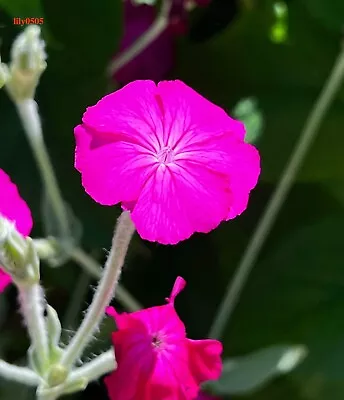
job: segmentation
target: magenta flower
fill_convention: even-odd
[[[195,340],[187,339],[184,325],[177,315],[174,306],[174,299],[184,287],[186,282],[179,276],[172,290],[171,296],[167,300],[167,305],[153,307],[128,314],[118,314],[112,307],[108,307],[107,313],[114,317],[118,330],[112,336],[118,367],[112,374],[105,378],[105,383],[111,400],[189,400],[196,399],[199,391],[199,385],[204,381],[216,379],[220,376],[222,368],[221,358],[222,348],[221,343],[215,340]]]
[[[0,215],[15,223],[16,227],[21,234],[26,236],[30,234],[33,223],[30,210],[26,203],[20,196],[16,185],[12,183],[9,177],[4,171],[0,169],[0,188],[1,192],[0,201]],[[10,276],[3,271],[0,266],[0,293],[4,290],[11,281]]]
[[[11,277],[0,268],[0,293],[4,291],[7,286],[11,283]]]
[[[122,207],[129,211],[138,232],[143,239],[164,244],[174,244],[189,237],[195,232],[208,232],[218,226],[221,221],[228,220],[242,213],[246,208],[250,191],[256,184],[260,170],[258,152],[254,147],[244,142],[245,129],[242,123],[231,118],[219,107],[211,103],[180,81],[163,81],[156,86],[152,81],[136,81],[105,97],[84,113],[83,124],[75,128],[76,144],[76,156],[75,165],[82,175],[82,183],[87,193],[100,204],[111,205],[122,203]]]

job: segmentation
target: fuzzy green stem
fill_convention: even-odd
[[[21,120],[29,142],[31,146],[40,174],[45,186],[47,195],[54,213],[59,224],[60,234],[60,238],[69,238],[71,234],[69,225],[68,216],[56,178],[53,167],[48,154],[44,141],[40,117],[38,111],[38,106],[34,99],[27,99],[16,103],[15,103]]]
[[[43,371],[49,366],[49,350],[47,332],[44,316],[44,308],[45,300],[43,290],[39,284],[23,285],[16,283],[19,291],[19,299],[21,307],[21,311],[25,320],[30,339],[38,359],[40,367]]]
[[[344,47],[338,57],[328,79],[325,84],[307,119],[298,141],[283,172],[280,180],[266,207],[264,212],[257,226],[235,273],[234,278],[228,285],[226,292],[210,330],[209,336],[213,338],[221,338],[225,327],[229,320],[241,294],[242,290],[264,244],[269,234],[299,170],[327,112],[333,101],[338,90],[341,86],[344,74]]]
[[[102,277],[102,267],[93,257],[88,254],[80,247],[76,247],[70,251],[69,255],[73,261],[80,265],[87,274],[98,280]],[[136,311],[143,308],[141,304],[133,297],[123,285],[118,284],[115,296],[125,309],[129,311]],[[58,248],[53,239],[34,239],[34,246],[40,258],[49,260],[49,258],[54,257]]]
[[[41,383],[41,378],[37,374],[31,370],[25,367],[16,366],[8,363],[0,359],[0,378],[5,378],[3,379],[15,381],[23,384],[27,386],[37,386]]]
[[[93,360],[85,364],[81,367],[76,369],[77,370],[72,371],[70,378],[72,381],[78,379],[82,378],[86,378],[88,382],[91,382],[98,379],[102,376],[111,372],[116,369],[117,365],[115,358],[115,354],[113,349],[111,349],[106,352],[98,356]]]
[[[60,363],[67,368],[71,368],[80,357],[88,344],[92,339],[94,333],[98,330],[105,313],[105,309],[109,304],[113,297],[129,245],[135,229],[128,212],[123,212],[119,218],[117,224],[113,237],[111,250],[105,265],[104,272],[98,286],[92,302],[86,313],[85,317],[76,333],[62,355]]]

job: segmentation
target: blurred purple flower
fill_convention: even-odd
[[[164,32],[141,53],[131,61],[116,72],[113,77],[118,83],[124,85],[134,80],[150,79],[156,81],[160,81],[166,78],[174,63],[175,57],[175,37],[187,33],[187,5],[191,3],[190,0],[172,0],[172,5],[170,13],[170,24]],[[156,8],[148,5],[136,5],[130,0],[124,0],[124,35],[121,42],[119,52],[123,52],[151,26],[157,15]],[[193,3],[199,6],[206,6],[212,0],[194,0]]]
[[[115,73],[114,77],[117,82],[124,85],[134,80],[151,79],[155,81],[163,80],[169,71],[173,64],[174,58],[174,39],[172,33],[168,28],[151,44],[140,54],[127,64]],[[151,26],[155,19],[157,14],[155,8],[147,5],[133,5],[130,0],[126,0],[124,6],[124,34],[120,46],[120,53],[126,49]]]

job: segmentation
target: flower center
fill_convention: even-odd
[[[159,163],[167,164],[173,162],[174,160],[174,153],[171,147],[170,146],[166,146],[160,150],[157,155],[157,159]]]
[[[157,333],[152,335],[152,346],[155,348],[159,348],[161,347],[163,342],[161,336]]]

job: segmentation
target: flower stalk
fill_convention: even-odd
[[[111,250],[105,265],[104,272],[98,286],[92,302],[86,313],[85,317],[76,333],[62,355],[60,363],[67,368],[71,368],[80,357],[84,349],[92,339],[94,333],[99,329],[99,325],[103,318],[105,313],[105,309],[112,299],[114,295],[117,284],[128,248],[135,229],[128,212],[124,211],[119,218],[117,224],[113,237]]]
[[[99,280],[102,275],[102,267],[92,256],[88,254],[80,247],[75,247],[69,254],[70,258],[76,263],[90,276],[95,279]],[[47,239],[34,239],[34,246],[40,258],[45,260],[54,259],[58,250],[58,246],[56,242],[52,237]],[[129,291],[122,285],[118,282],[115,295],[116,300],[127,310],[132,312],[143,308],[139,301],[133,297]]]
[[[25,320],[31,343],[33,355],[33,358],[37,357],[38,366],[33,363],[33,368],[38,370],[36,372],[43,374],[49,365],[49,351],[47,330],[44,317],[45,301],[43,290],[40,285],[37,283],[32,285],[18,284],[17,285],[19,292],[19,299],[21,307],[21,311]]]
[[[73,380],[77,380],[81,378],[87,379],[87,382],[91,382],[112,371],[116,369],[117,365],[115,357],[114,350],[110,348],[109,350],[96,357],[95,359],[85,364],[81,367],[73,371],[72,371],[70,379]]]
[[[9,380],[21,383],[27,386],[38,386],[41,381],[40,376],[30,369],[25,367],[22,367],[10,364],[0,359],[0,377]]]
[[[38,106],[34,99],[30,98],[15,103],[16,107],[34,155],[49,201],[58,221],[60,233],[59,236],[65,240],[71,237],[70,227],[67,212],[64,203],[57,181],[52,164],[49,157],[44,141],[40,117],[38,110]]]
[[[110,372],[116,368],[116,362],[113,349],[110,349],[93,360],[83,365],[83,366],[72,371],[64,383],[55,387],[46,387],[38,389],[37,394],[38,400],[54,400],[64,394],[71,393],[82,390],[91,382]]]

